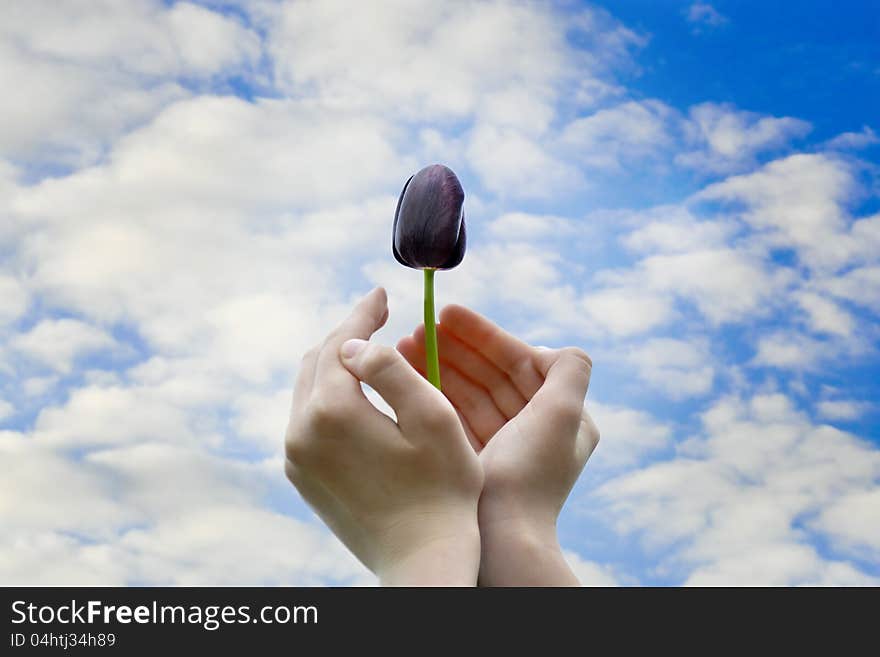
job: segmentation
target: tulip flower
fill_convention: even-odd
[[[425,345],[427,356],[427,371],[429,381],[440,389],[439,363],[434,306],[434,271],[454,268],[462,261],[466,246],[466,233],[463,209],[464,191],[454,172],[446,166],[436,164],[425,167],[407,180],[399,198],[394,219],[392,249],[394,257],[404,266],[424,270],[424,321],[426,330]]]

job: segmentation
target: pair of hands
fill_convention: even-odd
[[[599,438],[597,429],[582,407],[591,374],[590,358],[576,348],[553,350],[530,347],[474,312],[452,305],[441,311],[438,328],[443,394],[424,379],[424,327],[399,342],[397,350],[367,341],[388,318],[386,293],[379,287],[358,302],[351,315],[318,347],[306,353],[295,387],[292,413],[286,436],[286,474],[302,495],[349,549],[387,585],[475,585],[574,585],[578,582],[563,558],[556,534],[556,517]],[[373,407],[362,392],[361,381],[372,387],[395,410],[396,422]]]

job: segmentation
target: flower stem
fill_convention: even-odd
[[[437,389],[441,389],[439,366],[439,361],[434,304],[434,269],[424,269],[424,314],[425,336],[425,349],[427,357],[427,369],[428,379]]]

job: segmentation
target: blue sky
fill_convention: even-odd
[[[280,443],[298,360],[374,284],[388,288],[392,318],[376,338],[392,344],[419,322],[421,281],[394,261],[388,247],[396,195],[407,176],[428,162],[443,161],[460,174],[467,196],[469,251],[462,266],[437,278],[438,303],[464,302],[534,344],[582,346],[596,363],[587,404],[603,437],[560,518],[560,536],[578,575],[587,584],[877,584],[880,580],[880,397],[877,317],[880,311],[880,16],[868,3],[648,2],[583,3],[436,3],[164,2],[145,0],[67,6],[21,0],[0,8],[0,80],[17,91],[0,109],[0,496],[0,583],[369,584],[374,580],[317,521],[282,476]]]

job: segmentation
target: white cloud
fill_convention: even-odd
[[[472,132],[467,150],[468,159],[488,189],[502,197],[525,198],[548,198],[563,193],[570,193],[585,186],[585,180],[577,168],[556,157],[541,145],[539,141],[514,130],[497,128],[491,125],[479,124]]]
[[[848,300],[858,305],[872,309],[876,312],[880,312],[880,266],[867,266],[855,268],[841,275],[823,280],[820,284],[832,294],[842,299]]]
[[[26,290],[19,280],[7,275],[0,273],[0,327],[5,323],[13,321],[22,315],[26,310],[29,300],[29,296]]]
[[[487,230],[494,236],[508,240],[533,240],[546,238],[557,239],[574,236],[580,227],[570,219],[551,215],[537,215],[520,212],[511,212],[500,216],[489,224]]]
[[[209,445],[215,437],[213,426],[195,427],[185,408],[181,408],[171,399],[163,398],[160,392],[146,388],[92,385],[73,390],[68,400],[61,406],[43,408],[35,421],[35,438],[43,443],[65,447],[89,446],[146,441],[166,441],[191,445],[197,443]]]
[[[642,333],[665,324],[675,316],[672,299],[664,294],[653,294],[636,285],[609,287],[603,290],[585,295],[582,300],[582,306],[588,317],[589,324],[612,335],[625,337]]]
[[[336,279],[348,265],[345,254],[387,248],[387,232],[394,203],[393,195],[368,196],[374,189],[403,178],[407,164],[384,137],[382,121],[309,109],[297,103],[272,101],[250,104],[236,99],[207,97],[172,105],[152,123],[121,140],[106,164],[20,190],[12,200],[13,220],[27,227],[17,256],[33,271],[30,283],[52,305],[104,323],[132,320],[149,345],[171,355],[204,358],[194,371],[222,369],[253,381],[264,381],[277,367],[285,368],[320,336],[324,310],[337,301],[323,292],[339,288]]]
[[[735,231],[735,226],[722,220],[706,221],[699,220],[687,208],[680,206],[661,206],[639,213],[639,220],[645,224],[624,236],[622,240],[626,247],[639,253],[683,253],[702,249],[723,247]]]
[[[688,7],[686,15],[688,21],[699,26],[703,25],[713,27],[717,27],[728,22],[728,19],[714,8],[711,4],[703,2],[697,1]]]
[[[880,143],[880,139],[872,128],[866,125],[858,132],[845,132],[825,142],[824,147],[830,150],[857,150]]]
[[[15,413],[15,407],[9,402],[1,398],[0,399],[0,422],[6,419]]]
[[[813,370],[821,364],[832,362],[839,362],[842,358],[860,354],[870,353],[872,349],[871,344],[854,337],[847,339],[836,336],[827,336],[820,338],[815,338],[796,329],[779,329],[761,334],[756,341],[756,354],[751,362],[752,366],[764,366],[774,368],[807,371]]]
[[[176,3],[170,6],[154,0],[128,0],[124,3],[101,0],[85,0],[75,5],[58,6],[47,0],[13,0],[6,4],[0,35],[10,41],[24,42],[28,50],[39,55],[95,66],[114,64],[130,72],[156,75],[186,73],[215,72],[237,66],[258,56],[259,42],[256,36],[233,19],[187,2]],[[189,53],[196,48],[202,51],[199,55]]]
[[[715,373],[708,347],[704,340],[694,340],[690,341],[668,338],[653,338],[645,342],[627,348],[624,358],[636,371],[639,378],[647,384],[673,399],[680,399],[707,394],[712,389]]]
[[[824,561],[813,548],[803,545],[762,545],[760,556],[744,553],[730,555],[711,564],[697,569],[689,577],[684,584],[692,586],[820,586],[876,586],[880,579],[867,575],[848,563]]]
[[[108,483],[96,477],[91,469],[69,459],[22,434],[0,431],[0,451],[8,470],[0,482],[0,515],[3,519],[7,541],[24,532],[39,532],[45,530],[76,533],[97,538],[108,538],[112,533],[114,527],[133,520],[137,513],[112,497]]]
[[[119,543],[124,555],[131,562],[128,569],[130,576],[177,586],[266,584],[296,586],[312,586],[329,583],[358,584],[374,584],[375,580],[361,564],[324,530],[281,514],[254,507],[201,507],[178,515],[149,531],[133,530],[124,535]]]
[[[389,112],[409,120],[439,120],[475,116],[488,123],[511,125],[527,130],[541,129],[548,121],[561,94],[595,96],[595,79],[601,81],[608,63],[625,59],[630,49],[639,44],[641,39],[599,10],[585,10],[566,17],[529,5],[509,3],[473,4],[466,7],[424,1],[418,3],[384,2],[353,6],[347,2],[291,3],[268,8],[261,19],[269,31],[268,49],[275,62],[276,79],[281,88],[299,96],[305,90],[324,103],[359,110]],[[566,39],[566,31],[582,32],[590,42],[588,55],[574,53]],[[511,114],[509,104],[513,99],[522,105],[523,113]]]
[[[40,322],[26,333],[19,334],[9,342],[13,351],[25,356],[61,373],[70,373],[76,359],[99,351],[112,350],[120,345],[104,330],[78,320],[71,319],[46,320]]]
[[[855,243],[854,248],[854,257],[862,261],[877,261],[877,254],[880,249],[880,212],[873,215],[859,218],[852,223],[850,233]]]
[[[116,497],[124,499],[126,508],[142,522],[152,522],[177,517],[183,509],[209,508],[213,506],[241,507],[257,501],[268,487],[264,472],[250,463],[205,453],[196,441],[187,445],[185,440],[168,440],[166,435],[159,434],[153,439],[148,438],[140,443],[115,445],[101,451],[94,451],[82,460],[94,470],[94,478],[113,488],[114,482],[124,483],[116,492]],[[168,496],[168,490],[174,490],[174,495]],[[281,478],[279,464],[277,478]]]
[[[688,120],[684,124],[685,142],[693,149],[676,155],[676,162],[704,173],[728,173],[754,166],[756,155],[763,151],[784,147],[791,141],[807,134],[811,128],[810,123],[790,117],[776,118],[739,110],[729,105],[710,103],[703,103],[690,108]]]
[[[590,561],[585,560],[576,553],[565,549],[564,554],[565,558],[575,575],[580,581],[582,586],[589,587],[609,587],[618,586],[619,583],[612,570],[607,566]]]
[[[56,165],[78,165],[96,160],[107,143],[120,134],[144,121],[169,102],[186,95],[182,87],[173,82],[159,82],[146,89],[115,70],[96,71],[65,59],[57,60],[40,57],[21,51],[17,46],[0,37],[0,70],[6,83],[17,91],[4,102],[0,114],[0,151],[21,161],[38,163],[43,161]]]
[[[872,406],[868,403],[849,400],[822,400],[817,405],[817,409],[821,417],[833,420],[854,420],[860,417]]]
[[[21,389],[27,397],[38,397],[49,391],[52,387],[58,383],[59,379],[59,375],[52,375],[48,376],[31,376],[24,380]]]
[[[588,399],[587,409],[600,429],[603,439],[590,459],[589,466],[591,472],[631,467],[641,463],[648,457],[671,445],[671,430],[669,426],[660,422],[645,412],[616,405],[610,405]]]
[[[233,424],[237,435],[247,439],[252,439],[263,452],[274,454],[280,453],[283,442],[284,428],[289,415],[292,398],[292,393],[290,389],[284,388],[273,393],[260,395],[252,393],[243,395],[236,400],[235,405],[236,416]]]
[[[182,70],[199,74],[208,75],[222,71],[227,72],[245,66],[253,66],[260,55],[261,46],[259,37],[230,17],[216,13],[192,3],[186,2],[177,2],[168,11],[167,20]]]
[[[8,530],[0,541],[0,580],[7,584],[123,585],[151,582],[179,585],[278,583],[307,586],[322,583],[373,583],[373,578],[326,530],[267,509],[259,503],[269,488],[278,488],[294,498],[295,494],[286,484],[279,459],[257,466],[233,459],[208,456],[200,446],[148,443],[96,452],[76,461],[44,446],[38,432],[34,437],[0,431],[0,452],[11,473],[0,482],[0,513]],[[44,485],[46,481],[57,482],[62,488]]]
[[[293,3],[260,6],[254,19],[265,28],[277,86],[297,99],[305,95],[320,106],[395,118],[401,128],[430,121],[435,138],[450,142],[441,159],[450,161],[449,154],[460,151],[456,127],[470,128],[461,154],[489,191],[507,198],[548,198],[585,187],[580,171],[558,155],[553,128],[560,107],[586,108],[620,92],[612,78],[615,68],[628,65],[630,52],[644,41],[600,9],[588,8],[557,12],[535,5],[507,2],[448,5],[425,1],[416,3],[389,1],[354,7],[345,2]],[[572,38],[583,45],[573,49]]]
[[[838,304],[822,296],[806,292],[797,294],[797,302],[807,314],[810,327],[816,332],[833,334],[843,336],[848,336],[853,332],[855,325],[855,320],[850,314],[840,308]]]
[[[824,355],[826,343],[799,333],[794,333],[787,331],[778,331],[773,333],[762,335],[757,342],[757,351],[753,361],[757,365],[789,369],[811,369]]]
[[[129,0],[125,2],[90,0],[61,6],[46,0],[11,0],[0,11],[0,66],[6,85],[16,89],[0,110],[0,151],[27,161],[73,164],[95,161],[110,140],[148,119],[169,102],[186,95],[180,81],[207,83],[214,74],[232,75],[255,63],[260,53],[258,37],[231,18],[184,1],[169,7],[157,0]]]
[[[839,267],[850,260],[859,247],[846,232],[849,220],[845,205],[858,187],[850,165],[842,160],[819,154],[797,154],[768,163],[756,172],[732,177],[709,186],[696,195],[697,200],[724,201],[739,204],[743,208],[735,215],[761,234],[769,246],[795,249],[803,265],[821,270]]]
[[[28,586],[70,586],[125,585],[128,581],[128,564],[119,559],[119,555],[107,545],[81,542],[69,534],[50,531],[28,532],[18,531],[14,537],[7,532],[0,540],[0,581],[7,586],[23,585]]]
[[[821,585],[872,584],[878,581],[845,560],[843,551],[837,556],[823,557],[812,547],[810,533],[799,525],[802,518],[832,509],[849,495],[873,488],[880,477],[880,453],[869,444],[826,425],[813,425],[784,395],[768,394],[745,399],[729,398],[716,402],[702,417],[704,436],[680,444],[677,457],[610,480],[599,489],[618,531],[640,533],[649,552],[674,543],[680,546],[665,563],[689,584],[817,584]],[[850,517],[852,526],[872,525],[873,510],[860,502],[851,505],[855,515]],[[827,532],[821,523],[813,528],[822,532],[834,550],[846,550],[849,542]]]
[[[712,325],[735,321],[758,314],[767,309],[765,303],[772,298],[774,291],[785,281],[780,272],[771,272],[761,260],[747,252],[728,248],[694,250],[684,253],[652,255],[641,260],[631,269],[600,272],[599,281],[611,287],[626,287],[638,290],[669,294],[694,304]]]
[[[863,554],[870,559],[880,557],[880,487],[851,493],[843,497],[827,508],[823,510],[821,514],[812,524],[814,528],[832,535],[838,541],[858,554]]]
[[[577,119],[566,126],[561,135],[561,142],[575,160],[579,160],[588,167],[613,171],[620,170],[624,164],[656,155],[672,145],[668,124],[673,116],[673,111],[662,102],[655,100],[629,101],[613,107],[600,110],[589,116]]]

